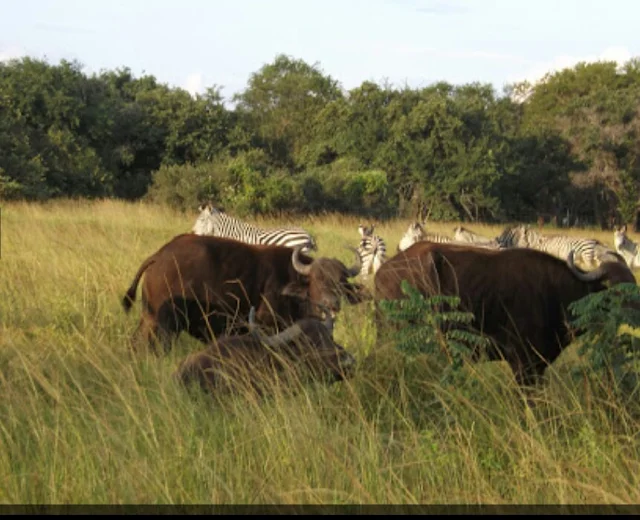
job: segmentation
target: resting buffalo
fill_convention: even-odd
[[[257,308],[257,321],[267,326],[288,325],[309,315],[320,315],[317,305],[322,305],[334,315],[340,308],[340,300],[343,295],[352,303],[360,302],[365,292],[362,285],[351,283],[348,279],[358,274],[361,266],[360,258],[356,253],[356,264],[349,269],[337,259],[323,258],[314,259],[299,252],[301,250],[280,246],[257,246],[219,237],[184,234],[176,237],[143,262],[122,302],[126,312],[130,310],[141,276],[145,274],[142,290],[142,315],[137,334],[154,347],[156,338],[162,342],[166,351],[170,348],[170,340],[184,330],[201,341],[208,342],[215,336],[235,328],[233,317],[246,316],[252,306]]]
[[[527,249],[492,250],[456,245],[421,242],[400,253],[381,266],[375,277],[375,298],[393,300],[407,297],[401,292],[400,281],[405,279],[423,294],[460,295],[461,308],[474,314],[474,327],[482,331],[497,343],[489,354],[490,359],[504,358],[511,366],[519,383],[530,384],[543,374],[548,362],[552,363],[571,339],[566,323],[569,304],[591,293],[605,289],[605,284],[636,283],[633,274],[622,262],[605,263],[595,270],[584,274],[574,266],[572,251],[566,263],[543,252]]]
[[[351,374],[357,362],[343,347],[334,342],[332,335],[333,319],[329,316],[324,323],[316,318],[306,318],[298,321],[281,333],[268,337],[252,325],[248,334],[219,338],[204,350],[188,356],[180,365],[173,376],[175,380],[185,385],[191,382],[198,382],[205,391],[228,391],[238,387],[252,388],[260,393],[264,384],[269,384],[274,376],[281,374],[288,368],[300,369],[318,378],[331,382],[341,380]],[[250,326],[253,321],[250,317]]]

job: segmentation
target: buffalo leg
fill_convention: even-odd
[[[147,348],[157,355],[162,352],[166,353],[171,350],[171,344],[177,335],[179,331],[169,323],[163,322],[155,318],[152,314],[144,311],[137,329],[134,334],[134,350],[140,350],[143,348]]]

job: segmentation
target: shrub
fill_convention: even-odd
[[[183,165],[163,166],[153,174],[153,180],[147,196],[151,200],[169,205],[171,207],[182,211],[193,210],[202,202],[210,199],[218,201],[223,193],[226,182],[226,174],[222,166],[218,163],[205,163],[198,165],[187,164]]]
[[[488,339],[469,330],[465,330],[473,320],[473,314],[457,310],[460,304],[460,297],[437,295],[426,297],[404,279],[401,283],[401,289],[408,299],[380,301],[380,307],[390,321],[400,324],[400,328],[395,332],[395,344],[397,349],[409,356],[415,356],[419,354],[428,354],[441,359],[448,367],[443,374],[445,378],[461,369],[466,359],[482,353],[482,349],[490,344]]]
[[[585,357],[590,368],[601,374],[616,388],[627,394],[637,389],[637,372],[640,365],[640,339],[634,329],[640,328],[640,294],[640,290],[636,284],[619,284],[606,290],[589,295],[571,304],[569,308],[574,317],[570,324],[580,332],[579,338],[582,343],[578,353]]]

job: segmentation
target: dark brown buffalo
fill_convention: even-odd
[[[256,308],[258,322],[273,327],[279,324],[290,324],[309,315],[319,315],[317,304],[322,305],[335,314],[340,308],[340,298],[345,295],[351,303],[361,301],[363,286],[349,282],[348,278],[358,274],[361,264],[358,254],[356,265],[349,268],[336,259],[322,258],[314,259],[301,253],[296,249],[280,246],[257,246],[219,237],[184,234],[176,237],[143,262],[122,301],[125,311],[130,311],[141,276],[145,274],[142,290],[142,316],[137,332],[149,344],[155,347],[155,340],[160,339],[166,351],[170,348],[170,340],[184,330],[201,341],[208,342],[214,336],[234,328],[234,317],[247,315],[252,306]]]
[[[252,327],[249,333],[242,335],[222,337],[215,340],[206,349],[188,356],[180,365],[173,376],[175,380],[185,385],[196,381],[206,391],[231,391],[243,388],[251,388],[261,393],[278,377],[288,370],[297,370],[310,375],[315,378],[331,382],[342,380],[353,372],[357,361],[343,347],[335,342],[332,336],[333,321],[330,317],[324,323],[316,318],[306,318],[298,321],[282,332],[270,337],[263,334],[256,327]]]
[[[461,308],[474,314],[474,327],[495,340],[495,346],[489,354],[490,359],[504,358],[511,366],[519,383],[532,384],[544,371],[548,363],[553,362],[571,339],[566,323],[569,304],[591,293],[606,289],[605,283],[636,283],[633,274],[622,262],[603,263],[596,271],[584,273],[573,266],[573,253],[566,263],[545,253],[529,249],[492,250],[455,245],[420,242],[392,258],[382,265],[375,277],[375,300],[407,298],[401,291],[400,282],[405,279],[423,294],[460,295]]]

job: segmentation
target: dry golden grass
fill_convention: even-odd
[[[346,308],[339,317],[335,336],[360,362],[354,379],[329,387],[308,384],[294,394],[275,387],[271,398],[259,399],[247,394],[218,400],[176,386],[170,376],[184,356],[202,346],[183,334],[173,352],[162,358],[131,356],[127,344],[141,311],[138,302],[128,317],[119,303],[141,261],[175,235],[190,230],[197,214],[180,214],[162,207],[111,201],[63,201],[44,204],[3,204],[0,278],[0,503],[130,503],[343,504],[347,503],[632,504],[640,503],[640,421],[596,383],[578,384],[566,376],[573,357],[564,355],[551,369],[547,383],[527,400],[515,386],[512,374],[501,362],[471,367],[473,388],[441,387],[438,369],[425,357],[410,361],[377,339],[368,304]],[[352,262],[352,254],[342,246],[358,244],[358,219],[334,214],[298,222],[317,236],[321,254]],[[393,252],[410,221],[397,220],[376,227]],[[571,234],[587,234],[612,245],[612,233],[570,229]],[[494,237],[503,227],[464,224],[469,229]],[[427,230],[451,235],[455,223],[433,224]],[[257,219],[262,225],[280,225],[273,219]]]

